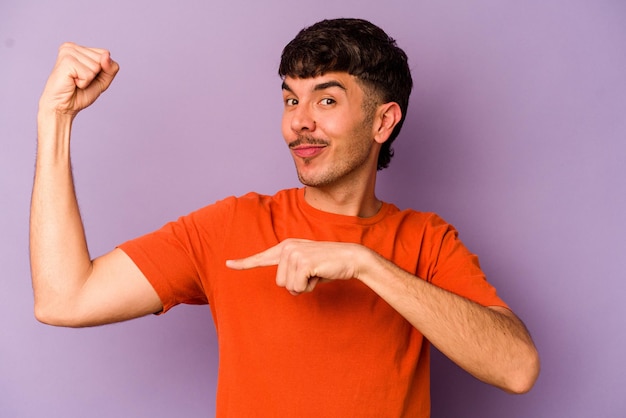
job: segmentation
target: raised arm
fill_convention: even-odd
[[[161,303],[155,291],[133,262],[119,249],[94,260],[90,258],[75,193],[70,160],[70,137],[72,122],[77,113],[92,104],[110,85],[119,69],[118,64],[112,60],[108,51],[65,43],[60,48],[56,63],[39,101],[37,159],[31,205],[30,232],[30,254],[36,318],[44,323],[63,326],[88,326],[120,321],[156,312],[161,309]]]

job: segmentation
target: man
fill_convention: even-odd
[[[280,191],[275,196],[249,195],[228,198],[199,210],[93,260],[89,256],[72,183],[69,146],[72,119],[108,88],[119,68],[106,50],[64,44],[42,95],[38,115],[38,152],[31,213],[31,257],[36,317],[44,323],[76,327],[109,323],[167,311],[178,303],[210,304],[218,335],[220,358],[217,410],[219,416],[416,416],[429,417],[429,343],[433,344],[455,362],[480,380],[517,394],[531,389],[540,369],[537,352],[526,329],[486,281],[475,258],[457,238],[456,230],[433,214],[400,210],[375,198],[376,172],[387,166],[392,155],[390,144],[397,136],[405,116],[412,83],[405,53],[379,28],[361,19],[325,20],[303,30],[284,49],[280,66],[284,106],[282,131],[304,188]]]

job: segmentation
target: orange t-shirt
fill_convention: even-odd
[[[458,239],[456,230],[434,214],[399,209],[385,202],[377,215],[367,219],[321,212],[304,201],[304,189],[290,189],[268,197],[252,193],[239,198],[231,197],[187,215],[150,234],[128,242],[120,246],[135,262],[158,292],[166,311],[178,303],[210,304],[219,342],[219,363],[217,401],[217,416],[248,417],[426,417],[430,416],[429,345],[420,332],[359,280],[339,281],[319,284],[313,292],[294,297],[275,284],[276,267],[266,267],[244,271],[231,270],[224,265],[226,260],[246,257],[266,249],[287,238],[361,243],[418,277],[483,305],[506,306],[486,280],[476,259]]]

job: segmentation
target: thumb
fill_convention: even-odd
[[[110,52],[106,51],[102,54],[100,60],[101,70],[98,74],[94,81],[99,87],[101,92],[105,91],[109,87],[116,75],[120,68],[118,63],[111,58]]]

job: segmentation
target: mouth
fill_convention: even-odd
[[[292,152],[297,156],[303,158],[311,158],[320,154],[326,147],[326,145],[301,145],[296,147],[291,147]]]
[[[329,144],[325,141],[313,139],[308,139],[300,138],[288,144],[293,154],[301,158],[309,159],[314,157],[322,153]]]

